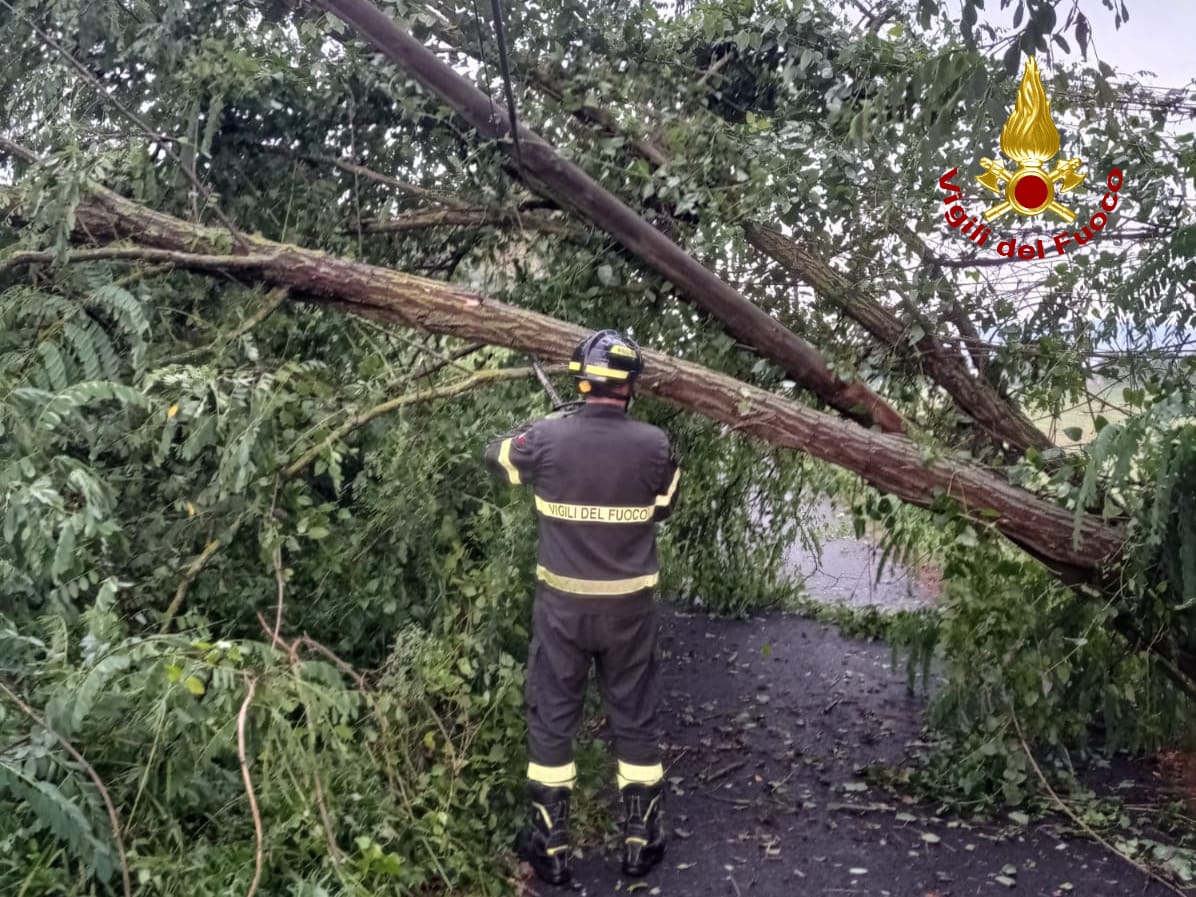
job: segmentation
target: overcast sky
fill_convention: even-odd
[[[1142,84],[1167,88],[1181,88],[1196,78],[1196,53],[1192,44],[1196,39],[1196,0],[1125,0],[1130,18],[1116,29],[1114,11],[1105,8],[1101,0],[1080,0],[1080,8],[1088,18],[1092,28],[1092,44],[1099,58],[1125,76],[1148,70],[1152,74],[1141,77]],[[1017,0],[1002,10],[1000,0],[988,0],[980,17],[999,27],[1011,27]],[[1066,36],[1072,47],[1071,61],[1079,61],[1079,56],[1073,35],[1070,31]],[[1059,5],[1061,21],[1066,16],[1069,3]],[[958,15],[958,1],[954,6]]]
[[[1193,42],[1196,38],[1196,2],[1192,0],[1126,0],[1130,20],[1116,30],[1114,26],[1114,14],[1098,3],[1086,3],[1099,57],[1125,75],[1144,70],[1154,72],[1153,76],[1142,77],[1143,83],[1169,88],[1182,88],[1196,77],[1196,56],[1193,52]]]

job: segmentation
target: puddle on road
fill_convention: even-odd
[[[821,529],[821,553],[796,542],[786,553],[784,562],[788,573],[803,581],[810,598],[821,602],[859,608],[874,606],[886,611],[912,610],[936,606],[936,584],[932,576],[920,576],[901,565],[888,562],[879,580],[877,575],[881,554],[879,547],[867,540],[856,539],[851,532],[851,515],[828,504],[815,506],[813,526]]]

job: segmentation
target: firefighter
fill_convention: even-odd
[[[677,500],[680,474],[664,431],[628,417],[633,387],[644,363],[638,345],[615,330],[594,332],[576,347],[569,366],[584,400],[571,411],[558,411],[490,442],[485,457],[494,474],[508,484],[532,486],[538,519],[537,585],[525,692],[529,748],[530,824],[516,837],[516,851],[549,884],[562,884],[570,879],[569,805],[576,774],[572,753],[574,736],[580,724],[590,663],[594,663],[618,758],[618,785],[625,816],[622,867],[628,876],[641,876],[662,859],[664,848],[662,764],[654,733],[659,692],[657,615],[653,599],[659,572],[654,524],[669,517]]]

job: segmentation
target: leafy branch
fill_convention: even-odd
[[[135,112],[110,93],[97,78],[64,47],[25,15],[6,0],[0,0],[1,4],[30,28],[46,45],[52,49],[77,72],[82,79],[106,102],[113,106],[126,118],[142,131],[147,138],[160,143],[169,157],[174,161],[232,237],[238,247],[245,248],[244,237],[215,201],[213,193],[198,177],[191,167],[185,164],[169,141],[162,141],[162,135]]]
[[[36,711],[5,683],[0,682],[0,693],[19,709],[23,714],[53,737],[76,762],[83,768],[98,790],[105,805],[117,850],[122,876],[122,881],[125,897],[132,897],[131,880],[122,833],[122,827],[108,788],[95,769],[74,746],[71,742],[52,728],[43,716]]]
[[[201,553],[189,563],[170,603],[163,614],[159,631],[162,635],[167,632],[182,606],[188,592],[195,580],[222,547],[230,543],[247,517],[247,512],[241,512],[222,538],[214,538],[207,544]]]
[[[331,433],[320,443],[307,450],[280,471],[279,476],[284,481],[292,479],[319,457],[326,448],[377,418],[407,406],[458,396],[482,385],[525,379],[534,376],[534,368],[504,368],[483,370],[454,383],[399,396],[359,412]],[[188,566],[172,600],[164,612],[160,626],[160,633],[166,633],[179,612],[192,584],[220,550],[230,543],[246,518],[246,513],[242,511],[222,538],[213,538]],[[278,613],[281,620],[282,585],[280,580]],[[559,372],[559,367],[548,370]]]
[[[458,396],[479,386],[495,383],[523,379],[534,376],[534,368],[504,368],[483,370],[452,384],[407,394],[388,400],[356,414],[335,430],[320,444],[309,449],[282,471],[282,477],[289,480],[297,475],[318,457],[325,448],[375,419],[403,407],[415,404]]]

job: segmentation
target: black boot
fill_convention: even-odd
[[[662,859],[664,851],[664,797],[663,782],[653,785],[629,784],[620,789],[625,811],[623,872],[630,877],[643,876]]]
[[[529,785],[531,804],[530,813],[531,823],[516,836],[515,848],[520,858],[531,864],[539,878],[550,884],[557,885],[567,883],[570,878],[569,862],[571,853],[568,828],[570,789],[561,787],[550,787],[532,781]]]

